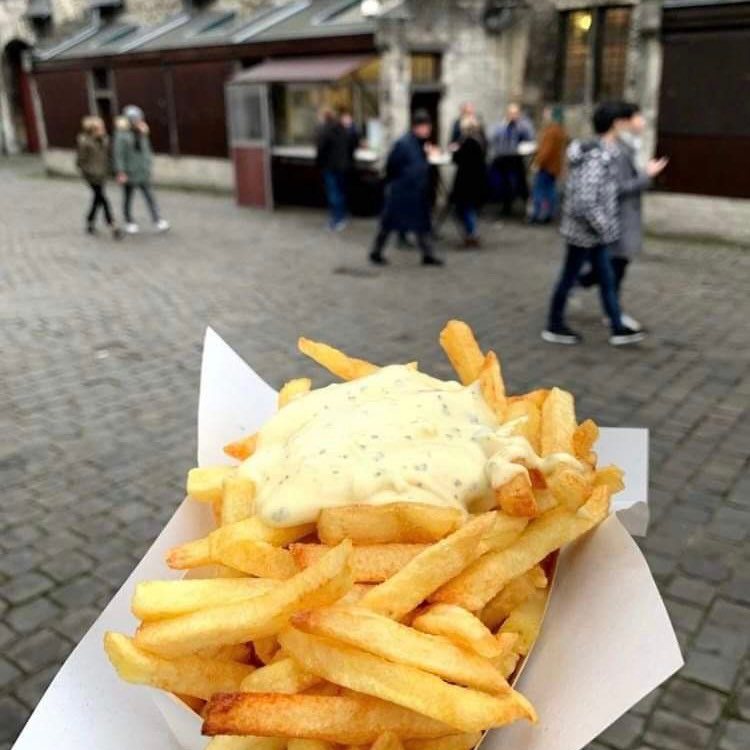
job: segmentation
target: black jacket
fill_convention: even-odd
[[[451,200],[458,208],[475,208],[481,205],[486,198],[487,190],[487,175],[484,146],[479,138],[470,136],[462,139],[453,155],[453,160],[457,167],[451,193]]]
[[[353,159],[354,151],[351,147],[351,135],[339,122],[328,122],[321,125],[318,132],[317,143],[316,163],[321,170],[328,170],[342,172],[348,172],[353,166]]]
[[[389,154],[386,165],[386,190],[384,210],[381,221],[383,228],[390,230],[421,233],[428,233],[431,228],[430,205],[430,169],[423,142],[410,131],[396,141]]]

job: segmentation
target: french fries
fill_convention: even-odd
[[[456,733],[448,725],[402,707],[364,695],[328,696],[235,693],[214,695],[206,707],[203,733],[207,735],[261,735],[291,738],[300,737],[347,744],[373,743],[384,731],[392,731],[401,736],[416,738],[434,738]]]
[[[321,366],[343,380],[352,380],[366,376],[376,372],[379,368],[375,365],[367,361],[350,357],[339,350],[326,344],[300,337],[298,341],[298,347],[301,352],[312,359]]]
[[[467,385],[474,382],[479,376],[485,361],[485,358],[470,327],[466,323],[456,320],[450,320],[441,332],[439,338],[440,344],[458,376],[461,383]]]
[[[139,649],[130,638],[120,634],[109,632],[105,637],[104,643],[106,652],[121,678],[129,682],[146,685],[207,700],[215,693],[237,690],[244,679],[254,671],[254,667],[229,661],[190,656],[174,660],[169,660],[155,656]]]
[[[281,633],[279,638],[283,648],[306,669],[349,689],[383,699],[446,723],[461,731],[476,731],[488,726],[507,723],[518,718],[536,719],[533,708],[521,695],[512,691],[502,697],[448,684],[436,676],[403,664],[398,664],[336,642],[303,633],[289,627]]]
[[[503,651],[503,647],[484,624],[478,618],[468,611],[458,606],[447,604],[436,604],[431,606],[413,620],[412,626],[418,630],[436,635],[445,636],[459,645],[472,650],[478,654],[490,659],[499,656]]]
[[[290,379],[278,394],[279,420],[223,448],[244,467],[213,466],[190,470],[187,483],[188,496],[213,508],[217,529],[168,551],[167,564],[202,578],[138,583],[131,606],[141,623],[134,637],[107,632],[104,646],[110,661],[124,680],[168,690],[203,717],[208,750],[472,750],[485,731],[521,719],[537,721],[533,706],[509,684],[536,641],[547,605],[549,554],[593,528],[607,516],[611,494],[622,489],[622,472],[615,467],[597,468],[593,449],[599,430],[590,419],[577,425],[572,395],[557,388],[507,396],[497,354],[482,352],[469,326],[451,320],[440,333],[440,342],[461,381],[442,383],[419,372],[414,364],[382,368],[321,343],[300,338],[299,349],[343,381],[362,380],[313,392],[309,378]]]
[[[464,514],[456,508],[445,508],[416,503],[391,503],[377,506],[347,506],[322,509],[317,522],[318,535],[322,542],[333,546],[348,537],[356,545],[394,543],[426,543],[436,541],[458,529],[464,521]]]
[[[300,378],[287,381],[279,392],[278,401],[278,405],[280,409],[297,398],[305,394],[311,390],[312,383],[309,378]]]
[[[489,661],[480,658],[471,650],[457,646],[448,639],[419,632],[415,623],[408,627],[361,608],[330,607],[298,613],[291,618],[291,624],[297,629],[310,634],[326,637],[361,649],[375,655],[426,671],[458,684],[496,693],[509,690],[507,683]]]

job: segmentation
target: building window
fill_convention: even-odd
[[[581,9],[564,12],[561,16],[561,43],[559,48],[557,98],[565,103],[574,104],[605,99],[614,99],[622,97],[624,92],[628,43],[631,15],[631,7],[601,7],[593,9]]]
[[[411,78],[412,86],[429,85],[435,85],[440,84],[441,78],[441,58],[440,54],[415,52],[410,54]]]

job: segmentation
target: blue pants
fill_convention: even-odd
[[[555,213],[556,207],[556,180],[555,176],[545,170],[541,169],[535,175],[532,191],[532,199],[533,205],[531,217],[531,221],[546,221],[552,219]]]
[[[580,247],[568,244],[566,248],[566,256],[561,273],[552,297],[548,319],[548,326],[551,331],[564,326],[564,314],[568,296],[572,288],[577,284],[581,269],[588,260],[591,264],[592,269],[597,275],[602,306],[610,320],[611,329],[615,333],[622,331],[621,315],[608,246],[602,245],[589,248]]]
[[[478,212],[476,208],[468,206],[457,206],[456,209],[457,214],[463,225],[467,237],[475,237],[477,234]]]
[[[324,170],[323,175],[325,190],[330,213],[330,226],[334,227],[345,220],[348,215],[348,211],[346,195],[346,177],[345,173],[335,170]]]

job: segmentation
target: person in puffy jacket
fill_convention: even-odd
[[[96,218],[100,207],[103,211],[106,223],[112,232],[114,238],[120,239],[121,231],[115,222],[110,204],[105,191],[106,182],[111,173],[109,142],[103,119],[93,116],[83,117],[80,133],[77,138],[77,147],[76,166],[92,192],[92,201],[86,217],[86,229],[89,234],[96,234]]]
[[[609,320],[611,331],[609,344],[618,346],[636,343],[645,337],[645,333],[623,325],[610,257],[611,248],[620,238],[619,178],[617,163],[617,124],[621,117],[621,109],[618,104],[609,102],[597,105],[592,118],[596,138],[589,141],[573,141],[568,150],[568,175],[560,230],[566,242],[566,253],[562,269],[551,299],[546,329],[541,334],[546,342],[562,344],[578,344],[583,338],[568,327],[565,321],[565,309],[568,297],[585,263],[589,262],[598,277],[602,306]]]
[[[155,229],[160,232],[167,231],[170,227],[169,223],[160,217],[159,210],[151,186],[151,175],[153,158],[149,136],[149,129],[141,109],[133,105],[128,105],[123,110],[122,117],[118,119],[114,145],[114,163],[118,183],[123,186],[123,210],[125,221],[125,233],[135,234],[140,231],[138,224],[134,222],[132,214],[132,198],[135,190],[139,189],[143,195],[150,213]]]

